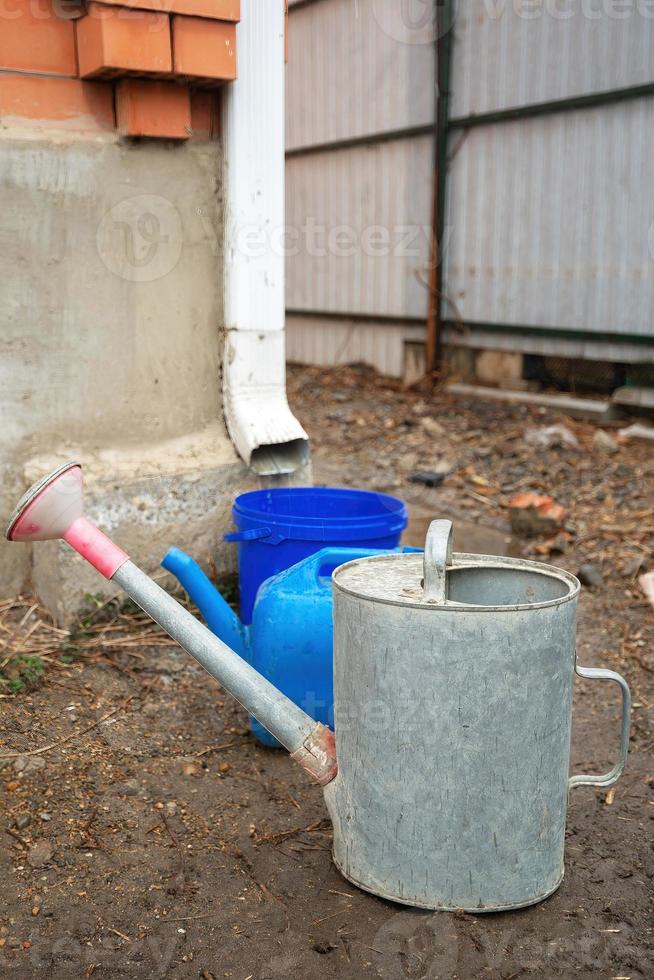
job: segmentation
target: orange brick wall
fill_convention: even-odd
[[[141,10],[133,11],[97,3],[89,3],[88,14],[78,21],[76,26],[79,75],[83,78],[100,77],[114,77],[132,74],[147,74],[161,77],[172,74],[172,50],[169,18],[167,14]]]
[[[116,88],[116,113],[118,130],[121,134],[133,136],[156,136],[177,139],[188,139],[191,134],[191,108],[189,91],[186,87],[170,82],[160,82],[144,80],[139,78],[126,78],[119,81]]]
[[[3,10],[0,22],[0,70],[31,71],[64,76],[75,76],[77,72],[75,48],[75,30],[72,22],[55,18],[50,0],[16,0],[11,5]]]
[[[123,136],[181,139],[214,139],[219,133],[218,95],[212,90],[237,77],[237,23],[240,17],[240,0],[93,0],[77,20],[58,18],[53,0],[14,0],[0,20],[0,123],[83,132],[118,132]]]
[[[183,77],[196,78],[204,84],[222,80],[234,80],[236,76],[236,24],[215,20],[210,21],[201,18],[175,15],[172,19],[173,62],[175,73]]]

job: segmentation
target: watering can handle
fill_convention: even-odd
[[[225,534],[223,538],[224,542],[237,542],[255,540],[263,538],[270,537],[272,533],[271,529],[266,527],[259,527]]]
[[[569,778],[569,788],[582,785],[601,787],[609,787],[617,781],[624,769],[628,752],[630,728],[630,714],[631,698],[629,688],[624,678],[619,674],[611,670],[599,668],[586,668],[575,664],[575,670],[578,676],[589,679],[604,679],[613,681],[620,686],[622,697],[622,721],[620,751],[618,762],[607,774],[597,776],[586,774],[575,775]]]
[[[322,549],[303,561],[296,567],[307,573],[311,582],[319,588],[331,590],[331,574],[327,577],[319,575],[325,566],[332,566],[337,567],[348,562],[362,558],[373,557],[399,549],[375,549],[337,546]],[[401,549],[402,553],[422,553],[422,549],[407,547]]]
[[[328,578],[319,574],[325,566],[332,566],[337,567],[350,561],[379,554],[378,549],[352,548],[335,546],[322,549],[305,559],[302,566],[308,575],[311,583],[321,589],[331,590],[331,573]]]
[[[430,525],[427,534],[424,553],[424,590],[426,601],[444,604],[447,599],[447,567],[452,563],[452,546],[453,526],[450,520],[433,520]]]

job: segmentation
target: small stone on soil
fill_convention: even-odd
[[[646,555],[640,555],[625,564],[623,571],[623,575],[628,578],[632,578],[641,573],[642,572],[646,572],[649,568],[649,560]]]
[[[16,772],[27,774],[44,769],[46,765],[46,761],[40,756],[31,756],[22,755],[17,757],[14,763],[14,768]]]
[[[549,426],[530,428],[526,430],[524,438],[527,445],[542,449],[571,447],[569,448],[577,447],[579,444],[575,434],[566,426],[559,424]]]
[[[420,419],[420,424],[427,435],[435,437],[443,436],[446,434],[443,426],[429,415]]]
[[[135,779],[130,779],[116,788],[118,795],[132,797],[138,795],[139,789],[139,785]]]
[[[593,448],[597,451],[608,454],[614,454],[619,452],[620,448],[617,442],[606,432],[604,430],[598,429],[593,438]]]
[[[601,573],[597,567],[591,564],[584,564],[579,569],[577,576],[581,583],[587,587],[592,588],[601,588],[604,584],[604,579]]]
[[[421,484],[428,487],[435,487],[442,483],[449,471],[439,472],[436,470],[419,470],[410,475],[409,482],[414,483]]]
[[[27,860],[30,866],[34,868],[38,868],[43,866],[49,862],[53,856],[54,850],[53,846],[49,840],[39,840],[30,849],[27,856]]]
[[[331,943],[325,942],[316,942],[312,944],[312,949],[316,952],[320,954],[328,954],[333,950],[337,948],[337,946]]]

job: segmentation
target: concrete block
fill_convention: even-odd
[[[477,354],[475,368],[476,377],[479,382],[486,385],[506,386],[514,382],[522,382],[523,370],[523,353],[488,350],[482,350]]]
[[[139,10],[128,11],[97,3],[90,3],[87,16],[75,22],[80,78],[111,77],[127,73],[170,74],[172,67],[172,56],[169,18],[167,14]]]
[[[404,353],[403,376],[402,380],[405,385],[414,385],[425,377],[426,369],[426,350],[424,342],[405,341],[403,347]]]
[[[236,25],[230,22],[212,21],[195,17],[173,16],[172,21],[173,53],[174,51],[173,65],[175,74],[205,81],[225,81],[234,80],[237,76],[236,39]]]
[[[515,404],[531,404],[553,409],[574,418],[601,421],[611,417],[611,405],[607,400],[574,397],[562,394],[551,394],[504,390],[479,385],[464,383],[452,383],[447,385],[446,389],[453,394],[468,397],[491,400]]]
[[[447,345],[443,351],[443,358],[448,370],[448,376],[462,380],[466,382],[475,380],[475,370],[476,352],[470,348],[462,347],[458,347]]]
[[[30,546],[21,547],[4,539],[9,517],[27,486],[20,466],[15,466],[15,461],[10,457],[3,459],[0,454],[0,598],[11,598],[22,592],[27,587],[30,571]]]
[[[189,91],[186,86],[174,83],[132,78],[128,78],[120,81],[116,87],[116,105],[117,127],[122,135],[136,137],[151,137],[181,139],[189,139],[191,134],[191,107]]]
[[[215,468],[215,487],[230,472],[238,488],[241,472],[222,423],[221,370],[223,348],[221,270],[222,214],[220,206],[220,156],[213,145],[187,142],[174,145],[153,140],[136,148],[117,141],[114,133],[91,139],[81,136],[51,140],[14,127],[0,142],[0,203],[4,236],[13,246],[5,250],[3,274],[3,322],[0,349],[0,531],[31,478],[47,472],[53,451],[66,438],[64,460],[77,453],[92,475],[90,463],[103,447],[141,447],[138,454],[145,463],[159,445],[167,446],[174,463],[181,453],[175,440],[213,425],[212,460],[197,466],[200,473]],[[30,548],[4,542],[0,534],[0,600],[30,587]],[[192,484],[193,465],[173,470],[182,482]],[[235,490],[225,489],[224,515]],[[46,454],[41,466],[30,467],[27,462]],[[173,541],[161,524],[161,544]],[[90,88],[105,89],[105,83],[83,83]],[[54,87],[60,80],[37,81]],[[141,473],[138,466],[125,483]]]
[[[74,77],[77,73],[74,27],[72,23],[58,18],[55,14],[51,0],[14,0],[10,5],[0,12],[0,70],[37,72]]]
[[[632,386],[634,387],[622,387],[615,390],[612,395],[611,399],[613,403],[617,405],[640,410],[654,411],[654,387]]]

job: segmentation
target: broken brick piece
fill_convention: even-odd
[[[561,527],[566,515],[566,511],[561,505],[556,503],[552,497],[533,493],[524,493],[513,497],[509,503],[509,514],[512,531],[520,536],[531,537],[546,533],[551,533]]]

